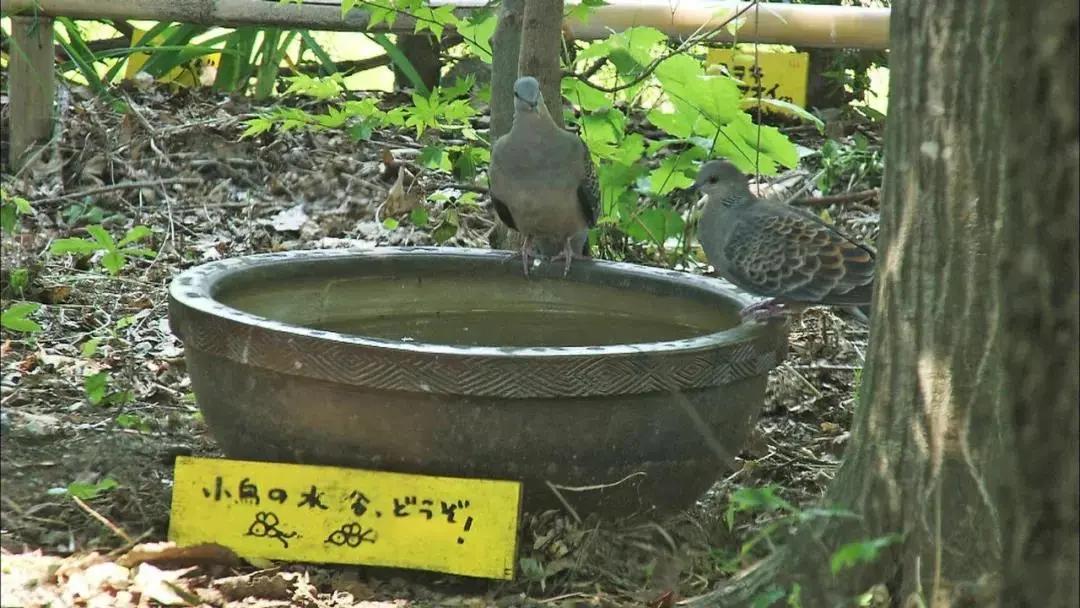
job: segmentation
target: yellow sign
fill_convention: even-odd
[[[410,568],[497,579],[513,579],[521,490],[521,482],[425,476],[321,466],[177,457],[169,538],[181,545],[214,542],[229,547],[244,557],[327,563],[358,564]]]
[[[745,83],[739,87],[747,97],[756,97],[757,80],[755,73],[760,77],[762,98],[785,101],[805,108],[807,92],[809,57],[808,53],[758,52],[757,67],[755,71],[755,57],[753,53],[740,52],[730,49],[710,49],[707,58],[707,64],[722,66],[727,69],[728,75],[738,79]]]
[[[199,84],[200,78],[199,69],[216,69],[220,62],[221,53],[213,53],[199,57],[194,57],[185,64],[173,68],[157,80],[162,82],[171,83],[186,87],[192,87]],[[128,56],[124,78],[130,80],[137,74],[150,58],[149,54],[142,52],[133,52]],[[159,46],[165,39],[165,33],[159,34],[151,40],[142,40],[147,32],[138,28],[133,28],[132,37],[132,46]]]

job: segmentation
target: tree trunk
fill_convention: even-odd
[[[1006,17],[1010,31],[1002,57],[1010,106],[1016,110],[1001,124],[1013,154],[1007,154],[1002,253],[999,272],[1010,295],[1003,303],[1007,416],[1014,426],[1018,461],[1003,504],[1005,580],[1002,606],[1080,606],[1080,469],[1080,386],[1077,344],[1080,327],[1080,249],[1077,238],[1080,210],[1077,107],[1080,102],[1076,74],[1080,59],[1077,37],[1080,26],[1077,3],[1071,0],[1041,2],[1037,11],[1013,2]]]
[[[428,89],[432,90],[439,85],[442,65],[440,54],[440,45],[433,35],[426,33],[419,34],[402,34],[397,36],[397,45],[403,54],[407,58],[419,75],[421,80]],[[413,88],[413,84],[395,64],[393,71],[395,78],[395,87],[399,89]]]
[[[809,57],[807,92],[806,103],[807,107],[816,109],[837,108],[845,105],[849,100],[849,96],[838,79],[826,75],[825,72],[831,69],[837,57],[841,55],[843,51],[839,49],[826,49],[811,48],[797,50],[808,53]]]
[[[513,84],[518,76],[518,67],[522,35],[522,24],[524,16],[524,0],[503,0],[499,13],[497,26],[492,38],[491,116],[489,138],[492,145],[500,137],[509,131],[513,121]]]
[[[1010,2],[956,3],[914,0],[892,6],[891,87],[877,281],[869,351],[848,451],[824,502],[857,512],[860,520],[835,520],[803,530],[782,549],[724,589],[699,599],[696,604],[743,606],[768,585],[800,586],[802,606],[833,606],[877,583],[886,583],[897,606],[990,606],[996,604],[1004,557],[1010,564],[1009,577],[1035,577],[1005,588],[1014,598],[1036,593],[1039,600],[1008,602],[1002,606],[1065,606],[1045,599],[1056,588],[1060,598],[1076,597],[1077,490],[1077,269],[1076,10],[1028,4],[1024,21],[1006,13]],[[895,534],[904,537],[872,562],[831,575],[830,556],[843,543]],[[1005,63],[1040,61],[1034,68],[1008,70]],[[1024,94],[1002,85],[1010,73]]]
[[[547,107],[555,123],[560,127],[564,127],[561,88],[561,69],[560,62],[562,43],[563,0],[526,0],[524,14],[524,24],[521,41],[521,52],[518,65],[518,74],[533,76],[538,80]]]
[[[563,127],[560,56],[562,41],[563,0],[504,0],[493,41],[491,121],[490,139],[492,143],[509,131],[513,121],[513,84],[519,75],[530,75],[537,78],[548,109],[555,123]],[[523,238],[519,233],[511,231],[499,221],[491,233],[490,243],[493,248],[510,249],[520,248]]]

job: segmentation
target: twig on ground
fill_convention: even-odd
[[[107,527],[111,531],[126,542],[130,544],[134,542],[131,536],[127,534],[124,530],[110,520],[99,513],[76,496],[70,496],[75,503],[92,517]]]
[[[868,200],[877,199],[880,193],[878,188],[871,189],[828,196],[809,198],[802,198],[794,201],[794,204],[812,206],[826,206],[834,204],[838,204],[862,202]]]
[[[204,183],[205,179],[186,177],[176,177],[176,178],[123,182],[79,191],[58,196],[35,200],[32,204],[46,204],[108,192],[112,191],[169,185],[173,184],[196,185]]]

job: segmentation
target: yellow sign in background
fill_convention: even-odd
[[[786,101],[802,107],[806,105],[809,59],[809,55],[805,53],[771,52],[758,52],[757,57],[757,68],[760,72],[763,91],[762,98]],[[753,53],[739,52],[732,49],[711,49],[707,56],[707,63],[711,65],[723,65],[731,76],[743,81],[744,85],[740,87],[746,96],[756,97],[753,87],[757,84],[754,75],[755,57]]]
[[[215,68],[220,64],[221,54],[216,52],[211,54],[192,58],[183,65],[175,67],[158,79],[162,82],[170,82],[185,87],[193,87],[199,84],[199,75],[198,71],[200,62]],[[131,80],[151,57],[147,52],[132,52],[128,57],[124,79]],[[159,34],[152,39],[143,40],[147,31],[137,28],[133,28],[132,37],[132,46],[159,46],[165,39],[165,33]]]
[[[410,568],[497,579],[513,579],[521,493],[521,482],[424,476],[321,466],[178,457],[176,463],[169,538],[181,545],[212,542],[227,546],[243,557],[326,563],[341,563]]]

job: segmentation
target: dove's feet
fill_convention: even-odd
[[[570,237],[566,239],[562,252],[552,258],[552,261],[565,260],[563,276],[564,278],[568,275],[573,259],[588,259],[588,256],[573,250],[573,236]]]
[[[769,299],[743,308],[740,312],[743,319],[766,322],[772,320],[785,318],[789,315],[801,311],[803,307],[795,305],[787,304],[781,301],[774,299]]]
[[[526,236],[523,241],[521,249],[521,253],[523,261],[523,270],[525,278],[529,279],[529,271],[531,264],[530,255],[532,252],[533,242],[531,236]]]

